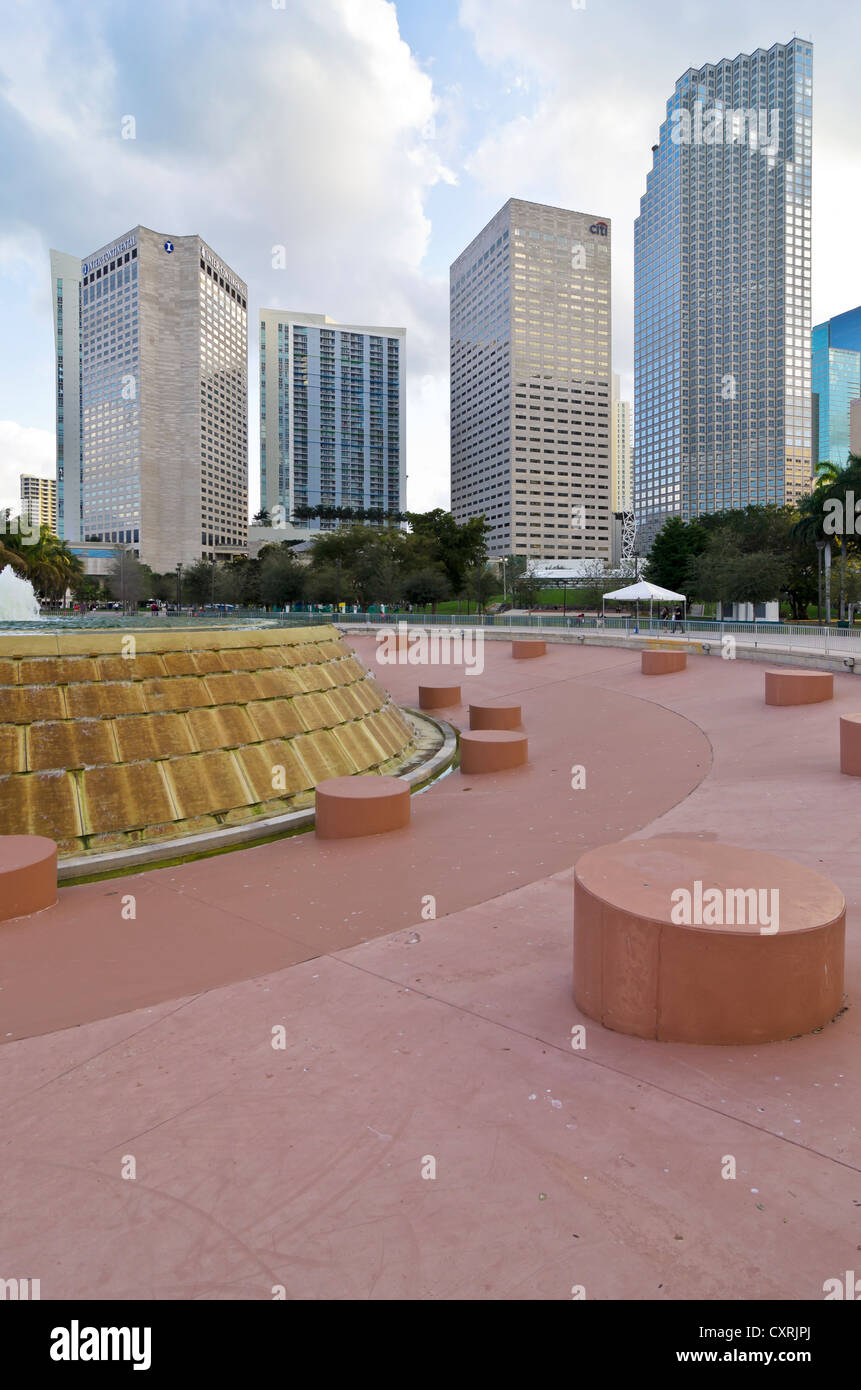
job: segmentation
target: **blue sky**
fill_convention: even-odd
[[[814,41],[813,322],[861,303],[858,231],[861,197],[856,72],[861,39],[861,8],[834,3],[704,3],[700,0],[590,0],[576,10],[569,0],[235,0],[147,0],[147,4],[0,0],[0,153],[3,194],[0,218],[0,505],[16,499],[19,471],[53,471],[53,356],[48,267],[49,247],[84,255],[137,223],[174,235],[198,232],[249,282],[251,315],[268,305],[327,313],[336,319],[407,326],[409,505],[423,508],[448,503],[448,265],[510,195],[544,201],[614,219],[614,363],[630,393],[632,362],[632,228],[665,103],[684,68],[802,35]],[[256,500],[256,355],[250,364],[251,497]],[[272,247],[287,247],[287,270],[272,269]],[[121,139],[123,116],[135,117],[135,140]]]

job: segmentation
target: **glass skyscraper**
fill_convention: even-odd
[[[816,465],[827,462],[841,467],[847,462],[850,451],[850,410],[852,401],[861,397],[861,305],[814,327],[811,334],[812,355],[813,429],[814,461]]]
[[[812,470],[810,328],[812,86],[812,44],[797,39],[685,72],[669,98],[635,227],[635,306],[634,499],[643,550],[669,515],[693,516],[752,504],[791,503],[809,489]]]
[[[260,310],[260,506],[312,529],[331,529],[337,522],[296,516],[296,508],[332,507],[399,512],[406,508],[405,437],[405,328],[340,325],[326,316],[270,309]]]
[[[454,262],[450,271],[451,398],[451,493],[453,517],[460,523],[482,514],[489,524],[488,553],[536,558],[611,560],[611,227],[608,219],[511,198]]]
[[[52,250],[50,256],[55,348],[55,409],[57,492],[57,534],[67,541],[81,541],[81,333],[80,316],[81,260],[71,255]]]

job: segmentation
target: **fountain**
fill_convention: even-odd
[[[0,573],[0,623],[24,621],[28,622],[40,620],[40,606],[31,583],[17,574],[8,564]]]

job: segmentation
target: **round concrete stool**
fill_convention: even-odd
[[[610,844],[582,855],[575,868],[574,939],[574,998],[581,1011],[610,1029],[643,1038],[702,1044],[749,1044],[783,1040],[823,1026],[836,1016],[843,999],[845,902],[838,888],[820,874],[788,860],[734,846],[681,835]]]
[[[528,739],[525,734],[506,730],[481,730],[461,733],[460,742],[460,771],[465,774],[505,771],[526,764],[528,759]]]
[[[841,773],[852,776],[861,776],[861,714],[840,716],[840,767]]]
[[[432,685],[427,684],[419,686],[419,708],[424,709],[436,709],[459,705],[461,701],[461,688],[459,684],[453,685]]]
[[[518,728],[521,723],[521,705],[496,706],[469,704],[469,724],[470,730],[510,730]]]
[[[833,698],[833,674],[828,672],[786,669],[765,670],[765,703],[778,706],[801,705],[826,701]]]
[[[57,903],[57,846],[53,840],[35,835],[0,836],[0,922],[35,914]]]
[[[512,656],[516,659],[526,659],[544,656],[546,652],[546,642],[542,640],[512,640]]]
[[[409,824],[411,808],[409,783],[398,777],[367,774],[328,779],[317,784],[315,793],[316,809],[315,827],[318,838],[336,839],[375,835],[402,828]]]
[[[687,653],[670,650],[642,650],[641,655],[641,673],[645,675],[662,675],[686,669]]]

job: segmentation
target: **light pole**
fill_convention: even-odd
[[[177,583],[177,608],[178,614],[181,614],[182,598],[182,574],[183,566],[181,562],[178,562],[176,567]]]
[[[822,625],[822,590],[823,568],[823,554],[825,546],[824,540],[816,540],[816,546],[818,553],[818,596],[817,600],[818,624]]]

